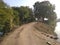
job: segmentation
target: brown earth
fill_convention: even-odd
[[[39,32],[40,28],[35,28],[38,27],[39,27],[41,23],[34,22],[32,23],[31,23],[23,25],[17,29],[15,31],[5,38],[4,39],[1,43],[0,45],[60,45],[60,43],[53,39],[50,39],[52,38],[45,36],[49,33],[44,33],[44,31],[40,31]],[[46,29],[46,28],[45,27],[45,29]]]

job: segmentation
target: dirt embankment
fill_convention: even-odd
[[[40,23],[34,22],[32,23],[26,24],[17,29],[11,34],[4,39],[0,45],[60,45],[58,42],[53,39],[52,39],[48,36],[46,35],[49,33],[44,33],[44,31],[38,31],[43,29],[40,29],[39,24],[42,24]],[[37,28],[35,27],[38,26]],[[42,28],[43,28],[43,27],[42,26]],[[46,29],[45,28],[45,30],[46,30]]]

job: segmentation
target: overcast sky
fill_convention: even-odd
[[[30,6],[28,7],[33,8],[33,6],[36,1],[40,1],[40,2],[44,0],[4,0],[8,5],[13,6]],[[55,10],[57,14],[57,17],[60,18],[60,0],[47,0],[49,1],[53,4],[55,4],[56,8],[56,10]]]

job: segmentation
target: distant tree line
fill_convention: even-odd
[[[15,7],[10,7],[2,1],[0,3],[0,32],[4,32],[4,34],[11,31],[14,27],[19,26],[23,24],[33,22],[37,20],[35,20],[37,17],[38,21],[42,20],[40,21],[49,25],[54,29],[56,25],[56,19],[57,17],[55,11],[54,13],[55,8],[56,7],[49,2],[50,1],[37,2],[34,4],[34,9],[33,10],[27,6]],[[45,18],[49,19],[47,21],[43,19]]]

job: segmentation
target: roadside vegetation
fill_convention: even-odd
[[[55,11],[54,13],[55,7],[55,5],[53,5],[48,1],[39,2],[35,2],[34,7],[33,5],[34,9],[32,9],[27,6],[14,7],[10,7],[10,6],[3,2],[3,0],[0,2],[0,32],[3,32],[1,34],[5,35],[5,34],[10,32],[11,31],[15,29],[13,28],[15,28],[22,25],[23,24],[24,24],[37,21],[39,22],[39,21],[50,26],[51,28],[52,26],[52,31],[54,31],[56,24],[56,19],[57,17]],[[43,20],[46,18],[48,20]],[[37,20],[36,21],[36,19],[37,19]]]

